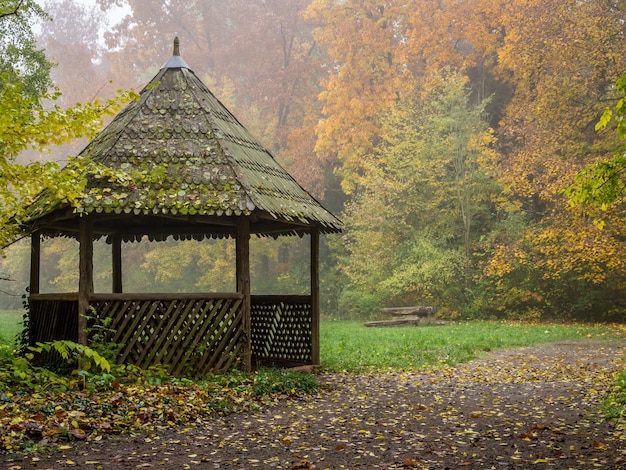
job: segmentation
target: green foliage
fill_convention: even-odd
[[[59,145],[84,136],[93,137],[101,126],[103,117],[114,114],[126,102],[138,96],[132,92],[119,92],[118,96],[103,103],[98,100],[64,109],[57,105],[44,108],[41,103],[43,99],[55,100],[59,98],[58,94],[33,97],[25,93],[21,82],[12,82],[4,85],[0,90],[1,111],[0,116],[0,172],[3,176],[0,186],[0,225],[3,229],[0,239],[0,246],[4,247],[21,234],[23,224],[30,218],[49,210],[59,203],[67,202],[75,206],[81,197],[88,177],[118,179],[119,175],[86,159],[77,157],[71,158],[62,172],[56,163],[49,162],[45,163],[35,162],[24,165],[15,162],[15,157],[22,151],[30,147],[41,151],[51,145]],[[40,193],[48,196],[29,208]]]
[[[15,310],[0,310],[0,343],[5,342],[12,345],[15,342],[16,338],[23,329],[22,320],[23,311]]]
[[[619,433],[623,436],[626,431],[626,371],[622,371],[618,376],[613,385],[613,389],[603,401],[602,404],[602,411],[605,417],[612,420]]]
[[[36,346],[29,347],[29,353],[26,354],[27,359],[31,360],[35,358],[35,354],[47,353],[49,355],[53,352],[59,354],[62,359],[66,361],[67,364],[78,365],[78,369],[75,369],[72,373],[82,377],[86,376],[88,370],[94,365],[102,371],[107,373],[111,372],[111,366],[108,361],[95,350],[87,346],[68,340],[57,340],[57,341],[41,343],[37,341]]]
[[[91,306],[89,312],[93,315],[86,315],[87,322],[91,325],[87,330],[87,336],[93,352],[99,354],[109,365],[109,370],[106,372],[110,372],[110,364],[116,364],[118,356],[125,344],[111,342],[109,339],[116,331],[110,328],[112,322],[112,318],[108,317],[101,319],[95,316],[95,309]]]
[[[433,301],[441,303],[435,299],[463,299],[463,284],[457,281],[463,278],[462,268],[464,260],[461,250],[450,247],[441,241],[425,234],[408,242],[405,247],[398,247],[399,258],[397,267],[391,275],[380,283],[381,288],[385,289],[390,295],[390,301],[397,303],[405,303],[407,298],[425,299],[428,303]]]
[[[50,79],[50,72],[53,65],[46,57],[45,52],[37,47],[32,25],[38,22],[51,20],[50,18],[34,0],[6,0],[0,6],[0,15],[7,15],[0,18],[0,89],[18,79],[23,83],[25,93],[31,97],[38,97],[46,93],[53,85]]]
[[[338,302],[338,312],[335,318],[340,319],[372,319],[377,317],[379,311],[385,304],[387,300],[380,291],[363,290],[356,287],[347,286],[342,289]]]
[[[305,393],[312,393],[318,390],[320,386],[318,380],[314,375],[282,369],[268,368],[264,368],[255,373],[253,379],[253,392],[259,396],[264,396],[278,394],[289,395],[293,395]]]
[[[603,209],[607,209],[609,205],[622,201],[626,187],[624,176],[626,169],[626,111],[626,73],[616,81],[616,89],[622,96],[617,102],[614,109],[607,108],[595,126],[596,131],[607,128],[611,123],[615,123],[615,131],[622,143],[616,150],[612,158],[599,160],[589,165],[578,173],[575,183],[565,191],[569,198],[570,204],[574,205],[581,204],[593,204],[600,205]],[[603,219],[597,219],[598,228],[603,228],[604,224]]]
[[[80,159],[73,159],[68,169],[60,173],[58,164],[35,162],[25,165],[19,164],[15,160],[20,153],[30,148],[43,152],[50,146],[64,144],[81,137],[93,137],[101,126],[103,117],[112,115],[120,109],[122,104],[137,97],[136,93],[119,91],[117,97],[103,102],[97,99],[91,102],[63,108],[56,103],[61,96],[53,87],[49,76],[51,67],[43,51],[36,49],[32,25],[37,18],[48,18],[35,2],[29,0],[4,2],[0,12],[0,33],[0,132],[0,250],[20,236],[23,230],[21,225],[29,218],[25,209],[42,190],[53,196],[53,203],[74,201],[81,197],[86,175],[94,177],[109,177],[104,170]],[[50,209],[49,205],[38,209]]]
[[[375,154],[366,157],[363,164],[367,170],[360,178],[361,184],[352,201],[347,205],[344,219],[347,229],[344,239],[346,254],[342,256],[341,268],[347,279],[344,300],[339,304],[342,311],[352,311],[350,304],[361,295],[368,306],[366,315],[379,305],[407,305],[424,300],[454,310],[467,309],[466,291],[478,274],[475,256],[476,244],[481,234],[490,229],[493,222],[492,200],[500,191],[489,175],[492,160],[494,140],[483,113],[487,102],[473,103],[465,77],[448,69],[432,74],[430,85],[415,90],[412,96],[400,102],[389,115],[382,133],[383,140]]]
[[[626,371],[622,371],[618,376],[614,384],[612,392],[603,400],[602,405],[603,414],[608,418],[616,421],[616,425],[621,432],[626,431]]]

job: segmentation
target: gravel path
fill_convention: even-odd
[[[78,442],[52,455],[32,455],[0,463],[0,468],[14,469],[133,469],[137,468],[262,469],[443,469],[472,468],[503,469],[552,468],[565,469],[626,468],[626,436],[600,417],[598,406],[624,362],[625,344],[574,341],[547,344],[537,347],[493,352],[478,360],[447,370],[430,373],[403,373],[360,375],[322,374],[319,379],[326,385],[324,391],[305,399],[280,401],[262,411],[218,416],[214,420],[191,424],[188,428],[164,431],[158,435],[109,438],[98,442]]]

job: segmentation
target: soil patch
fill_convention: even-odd
[[[191,423],[185,428],[164,430],[160,433],[109,438],[96,442],[74,442],[70,448],[50,454],[0,456],[0,469],[134,469],[138,468],[263,469],[453,469],[462,468],[519,469],[546,467],[564,469],[599,468],[626,468],[626,436],[601,417],[598,406],[618,372],[624,365],[625,344],[571,341],[554,343],[528,348],[492,352],[480,359],[457,367],[430,373],[320,374],[325,389],[318,394],[298,399],[281,400],[261,411],[218,416],[211,420]]]

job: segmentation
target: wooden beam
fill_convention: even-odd
[[[320,289],[319,284],[320,280],[319,271],[320,256],[319,243],[319,229],[316,227],[311,230],[310,237],[310,254],[311,262],[310,271],[311,309],[312,320],[311,327],[311,357],[312,365],[320,365]]]
[[[122,254],[121,252],[122,238],[120,234],[114,234],[112,237],[112,292],[115,293],[123,293],[122,270]]]
[[[436,308],[432,306],[412,306],[408,307],[400,307],[382,308],[381,311],[384,314],[391,315],[395,317],[420,316],[422,317],[431,316],[436,313]]]
[[[237,223],[236,246],[236,274],[237,292],[243,295],[243,300],[241,305],[243,316],[243,326],[245,337],[244,367],[248,371],[252,371],[251,350],[252,346],[251,339],[251,297],[249,248],[250,236],[250,222],[248,217],[243,216],[238,218]]]
[[[33,232],[31,235],[31,246],[30,269],[30,280],[29,293],[30,295],[39,294],[40,290],[41,252],[41,237],[39,232]]]
[[[89,296],[93,294],[94,289],[93,284],[93,219],[88,216],[82,216],[80,219],[79,244],[79,278],[78,313],[78,342],[85,345],[87,344],[87,321],[86,317],[89,307]]]
[[[239,300],[244,297],[238,293],[123,293],[107,294],[95,293],[90,296],[90,301],[96,302],[109,301],[161,301],[184,300],[219,300],[224,299]],[[35,297],[44,300],[60,295],[58,294],[46,294]]]

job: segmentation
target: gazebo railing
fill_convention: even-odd
[[[38,342],[45,342],[63,339],[77,341],[78,337],[78,293],[71,293],[69,294],[32,294],[29,298],[29,324],[31,344]]]
[[[88,337],[99,334],[98,341],[119,346],[118,362],[136,365],[144,369],[157,365],[165,366],[173,375],[199,375],[222,372],[241,365],[245,350],[245,338],[243,326],[242,294],[94,294],[89,298],[90,308],[88,325],[90,329]],[[30,296],[31,342],[50,341],[58,339],[77,340],[78,324],[78,302],[76,294],[39,294]]]
[[[174,375],[192,375],[222,372],[238,365],[242,361],[245,348],[243,329],[242,295],[238,294],[97,294],[89,297],[96,324],[102,324],[104,319],[111,318],[110,323],[105,325],[103,340],[120,345],[119,362],[134,364],[144,369],[157,364],[164,366]]]
[[[299,366],[312,364],[312,311],[310,295],[252,295],[251,300],[251,345],[253,361],[258,365]]]
[[[243,296],[237,293],[201,294],[92,294],[89,298],[89,339],[99,334],[98,341],[119,346],[118,362],[136,365],[145,369],[155,365],[162,365],[175,375],[199,375],[222,372],[235,367],[242,367],[246,348],[243,313]],[[255,295],[251,297],[251,333],[250,342],[253,366],[268,365],[291,366],[312,364],[312,319],[311,296]],[[34,294],[29,297],[30,310],[31,342],[40,342],[66,339],[78,341],[78,294]]]

